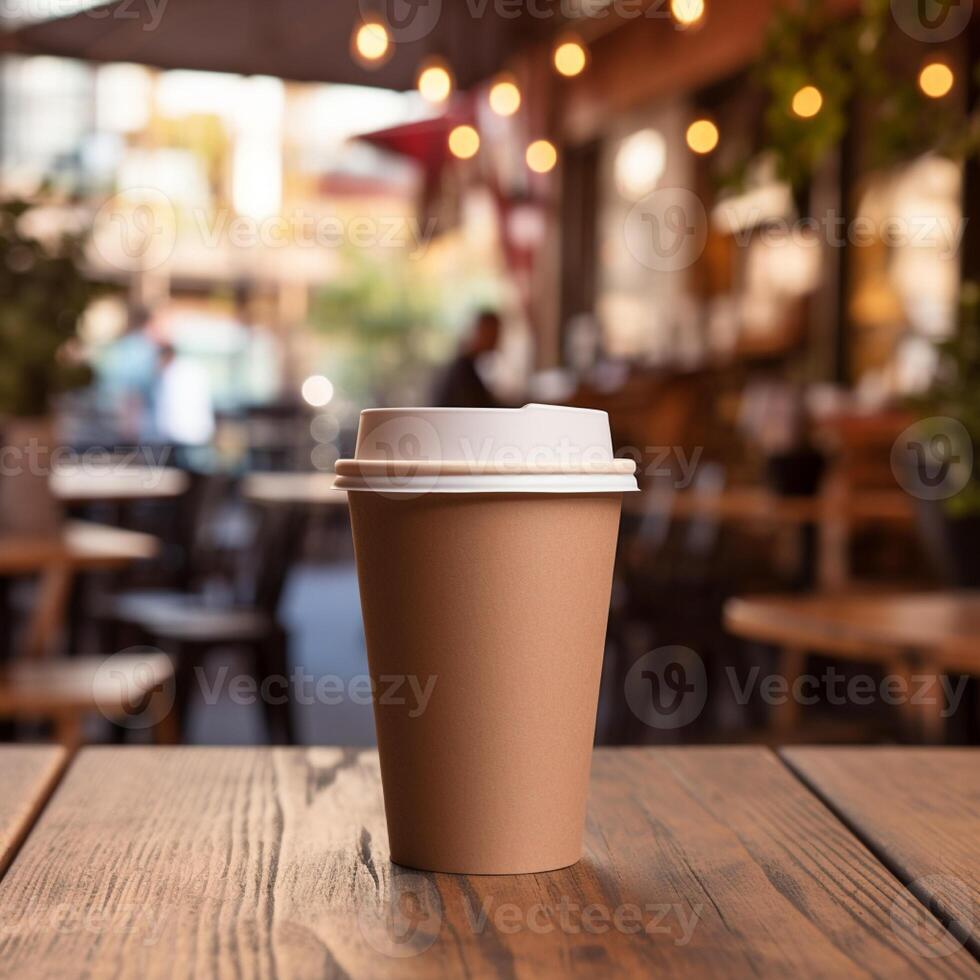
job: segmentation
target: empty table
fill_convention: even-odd
[[[189,478],[186,472],[172,467],[122,466],[92,466],[74,465],[56,469],[50,478],[50,486],[55,496],[66,504],[112,503],[123,504],[135,501],[175,499],[189,489]]]
[[[807,653],[821,653],[884,665],[904,676],[913,670],[937,678],[944,672],[980,676],[980,592],[953,591],[930,593],[882,592],[795,596],[760,596],[732,599],[725,606],[725,625],[731,632],[746,639],[777,645],[783,649],[779,673],[791,684],[802,674]],[[907,704],[906,708],[923,708],[916,713],[931,740],[940,737],[943,725],[941,697],[933,703]],[[795,722],[799,704],[790,698],[779,716],[779,723],[787,727]]]
[[[347,508],[347,492],[333,488],[334,477],[333,473],[284,472],[280,473],[251,473],[243,480],[243,496],[257,503],[272,504],[286,503]]]

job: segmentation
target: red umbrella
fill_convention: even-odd
[[[360,135],[356,138],[382,149],[417,161],[428,171],[438,171],[449,156],[448,135],[454,127],[470,120],[458,111],[437,117],[400,125]]]

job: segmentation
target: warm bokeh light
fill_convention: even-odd
[[[322,375],[312,375],[303,382],[301,392],[303,399],[313,407],[320,408],[325,406],[333,399],[334,388],[329,379]]]
[[[419,73],[417,83],[418,90],[425,100],[431,103],[440,103],[446,101],[452,92],[453,83],[451,74],[447,66],[440,62],[429,62]]]
[[[476,155],[480,146],[480,136],[476,129],[469,125],[460,125],[453,128],[448,137],[449,148],[453,155],[460,159],[469,159]]]
[[[390,38],[386,27],[378,21],[363,22],[355,33],[355,47],[358,54],[367,61],[376,61],[384,57],[388,51],[390,44]]]
[[[703,17],[705,10],[704,0],[671,0],[670,11],[675,22],[682,26],[691,26],[699,22]]]
[[[529,168],[534,172],[543,174],[552,170],[557,162],[557,151],[553,144],[546,140],[536,140],[527,147],[526,154],[526,161]]]
[[[802,118],[811,118],[819,112],[823,104],[823,98],[821,92],[814,86],[808,85],[801,88],[794,94],[791,105],[793,113]]]
[[[521,104],[521,93],[516,83],[510,76],[502,77],[495,81],[490,90],[488,99],[492,111],[501,116],[511,116],[518,110]]]
[[[719,141],[719,132],[717,126],[711,121],[707,119],[698,119],[691,123],[686,132],[686,141],[689,148],[697,154],[708,154],[715,149]]]
[[[923,67],[918,78],[918,83],[921,90],[925,95],[931,98],[941,98],[950,92],[954,83],[954,75],[952,71],[947,65],[940,62],[934,62]]]
[[[554,51],[553,60],[556,70],[565,77],[572,77],[578,75],[585,69],[587,62],[587,52],[582,42],[573,38],[566,38],[557,45]]]

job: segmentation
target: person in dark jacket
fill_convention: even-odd
[[[477,315],[471,328],[463,342],[458,353],[445,369],[438,379],[433,392],[433,405],[444,407],[460,407],[481,408],[498,407],[498,403],[480,376],[476,366],[478,358],[482,355],[496,350],[500,341],[501,323],[499,315],[491,310],[483,310]]]

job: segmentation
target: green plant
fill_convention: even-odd
[[[70,343],[76,336],[79,320],[97,290],[82,274],[82,239],[76,236],[63,235],[53,244],[46,244],[24,230],[24,217],[33,206],[24,200],[9,200],[0,204],[0,415],[27,417],[47,414],[53,396],[88,383],[90,376],[89,368],[70,356]]]
[[[794,186],[801,185],[833,146],[838,144],[846,128],[848,107],[853,94],[858,27],[853,21],[840,19],[822,3],[810,0],[779,7],[772,16],[757,74],[766,96],[764,123],[765,148],[774,158],[778,175]],[[798,117],[792,110],[793,96],[805,86],[816,86],[822,97],[822,105],[816,114],[807,118]]]
[[[310,320],[317,332],[330,339],[331,375],[354,401],[385,401],[414,394],[404,389],[427,386],[433,362],[451,341],[438,321],[437,298],[412,268],[397,260],[384,262],[353,251],[345,255],[345,274],[334,283],[318,290],[311,303]]]
[[[941,361],[936,381],[925,399],[929,410],[954,419],[962,423],[971,441],[975,458],[980,442],[980,283],[968,281],[961,286],[959,314],[956,330],[952,337],[938,345]],[[954,517],[980,513],[980,483],[974,475],[963,489],[947,501],[947,509]]]
[[[883,169],[932,150],[957,160],[980,152],[980,115],[969,106],[966,120],[956,99],[937,100],[926,97],[917,87],[918,64],[902,56],[901,41],[891,15],[889,0],[864,0],[858,14],[843,18],[823,0],[788,0],[774,11],[754,76],[764,95],[765,105],[761,141],[749,156],[767,155],[773,160],[777,175],[796,188],[804,186],[827,155],[838,146],[849,126],[860,126],[866,145],[868,166]],[[823,99],[818,112],[804,119],[793,112],[793,97],[805,86],[815,86]],[[725,179],[728,184],[742,184],[750,168],[748,158],[736,161]]]

